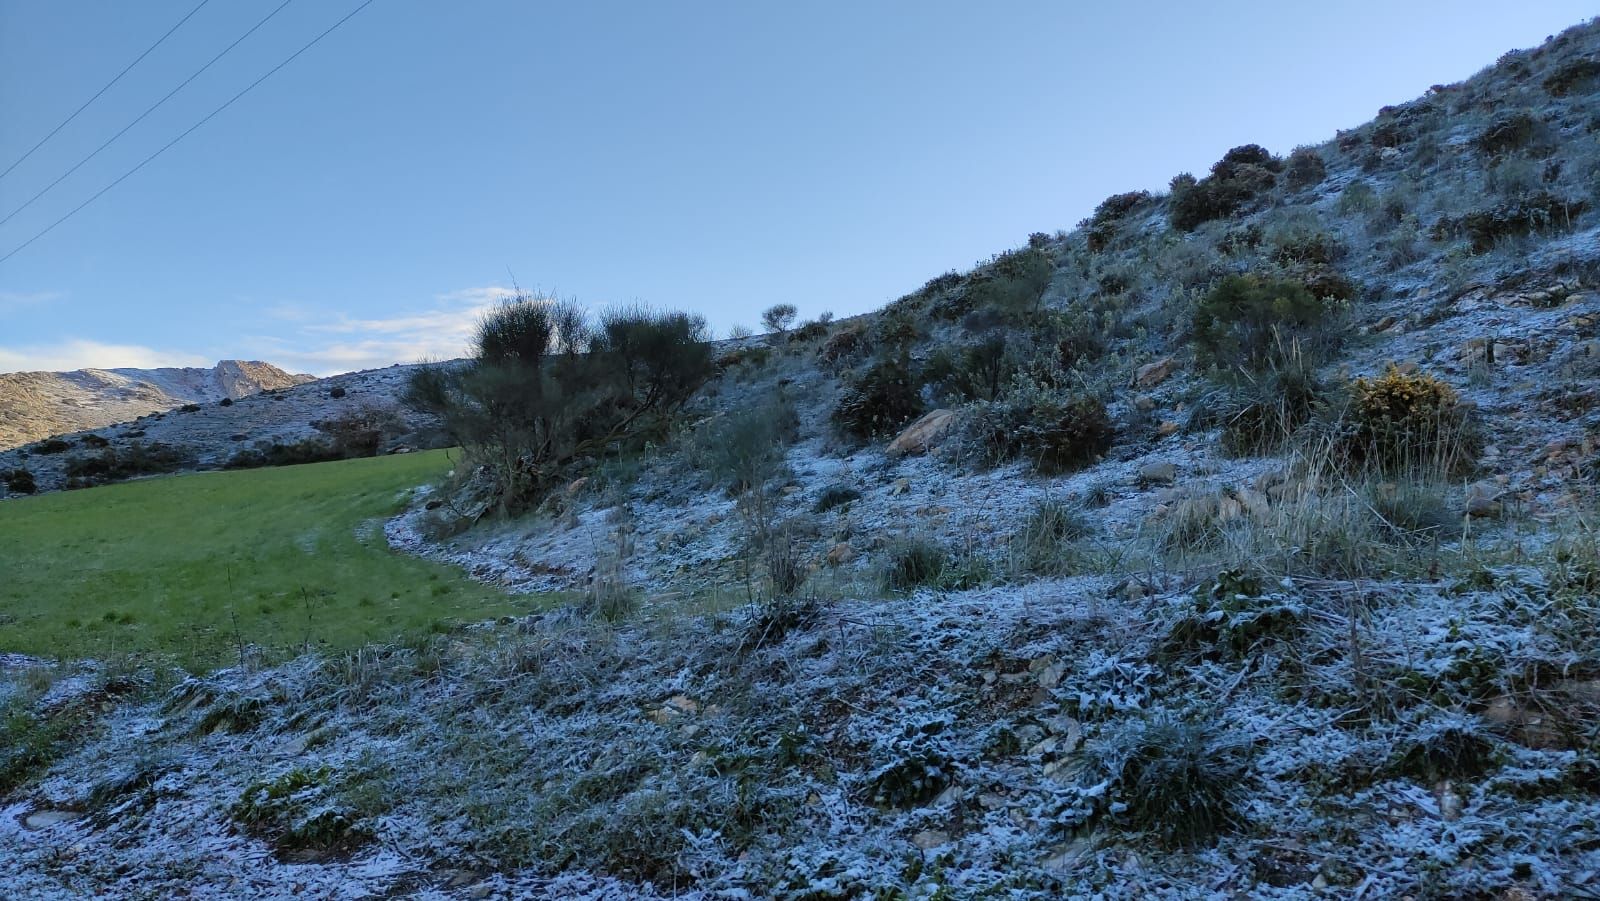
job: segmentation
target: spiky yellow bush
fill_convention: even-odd
[[[1406,372],[1392,365],[1380,377],[1355,379],[1350,386],[1351,400],[1348,425],[1342,442],[1345,455],[1351,462],[1388,471],[1411,468],[1426,468],[1452,475],[1471,465],[1478,452],[1478,441],[1469,410],[1455,390],[1435,376],[1421,372]]]

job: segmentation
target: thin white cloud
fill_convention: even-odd
[[[431,308],[407,311],[389,317],[356,318],[340,315],[320,319],[300,307],[275,309],[274,319],[295,323],[295,333],[287,337],[258,337],[251,352],[289,371],[326,375],[431,359],[451,359],[466,355],[474,327],[484,312],[518,293],[514,288],[493,285],[454,291],[437,295]]]
[[[49,291],[35,292],[22,292],[0,291],[0,310],[15,310],[25,307],[46,304],[60,299],[65,296],[62,292]]]
[[[0,372],[37,371],[63,371],[87,368],[111,369],[116,368],[147,368],[197,366],[210,366],[215,362],[191,354],[156,349],[137,345],[109,344],[86,339],[68,339],[54,343],[0,348]]]

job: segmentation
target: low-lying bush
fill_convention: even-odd
[[[1523,148],[1533,140],[1538,124],[1536,119],[1527,111],[1520,110],[1496,116],[1474,140],[1474,146],[1485,155],[1496,156]]]
[[[1216,729],[1214,724],[1158,716],[1126,725],[1089,746],[1090,778],[1105,780],[1121,811],[1111,816],[1130,828],[1150,833],[1161,846],[1171,849],[1207,845],[1218,836],[1243,826],[1241,804],[1249,784],[1248,744]]]
[[[1093,252],[1101,252],[1110,245],[1123,219],[1129,214],[1152,199],[1150,192],[1141,190],[1112,195],[1098,205],[1091,216],[1079,224],[1085,231],[1089,249]]]
[[[30,452],[41,455],[49,455],[61,453],[71,449],[72,443],[60,438],[48,438],[29,447]]]
[[[986,561],[972,553],[955,553],[943,546],[928,539],[912,537],[894,540],[885,548],[885,561],[881,569],[881,581],[886,591],[907,592],[923,587],[954,591],[978,587],[989,580],[991,573]]]
[[[713,419],[695,432],[688,449],[694,465],[708,476],[715,486],[735,495],[760,487],[778,471],[784,458],[784,449],[798,438],[798,419],[792,400],[780,390]]]
[[[17,494],[34,494],[37,490],[37,485],[34,475],[26,469],[17,468],[4,472],[0,477],[9,492]]]
[[[65,474],[70,478],[94,484],[117,481],[140,476],[178,472],[194,462],[193,454],[187,450],[160,443],[145,443],[134,441],[121,448],[106,447],[96,454],[68,458],[64,467]]]
[[[1284,183],[1292,190],[1300,190],[1321,183],[1326,177],[1326,165],[1320,152],[1314,148],[1308,147],[1296,148],[1289,156],[1284,171]]]
[[[1173,178],[1169,203],[1169,216],[1172,226],[1181,231],[1191,231],[1207,221],[1232,217],[1250,201],[1272,188],[1283,165],[1260,145],[1251,144],[1233,148],[1213,166],[1210,175],[1198,181],[1186,174]]]
[[[1338,452],[1348,465],[1384,472],[1415,470],[1453,475],[1467,471],[1475,461],[1481,443],[1468,407],[1462,403],[1455,390],[1438,378],[1422,372],[1407,373],[1393,366],[1376,378],[1357,378],[1350,387],[1350,401],[1336,439]]]
[[[849,380],[843,390],[832,414],[833,421],[846,435],[865,440],[877,438],[896,430],[924,412],[924,406],[919,391],[921,380],[907,354],[877,359],[866,369]]]
[[[1577,93],[1591,85],[1600,77],[1600,60],[1593,57],[1585,57],[1567,61],[1556,68],[1543,82],[1545,89],[1554,96],[1561,97]]]
[[[1261,371],[1273,365],[1287,363],[1293,356],[1303,355],[1309,360],[1318,361],[1336,349],[1341,340],[1333,304],[1314,294],[1304,283],[1289,279],[1242,275],[1223,278],[1199,303],[1192,319],[1197,360],[1208,366]]]
[[[1327,393],[1312,369],[1299,359],[1293,359],[1270,367],[1266,373],[1249,376],[1240,384],[1225,393],[1210,414],[1222,426],[1221,445],[1226,454],[1248,456],[1273,452],[1284,446],[1299,429],[1311,420]]]
[[[1538,191],[1490,208],[1471,212],[1458,217],[1443,217],[1435,222],[1431,233],[1436,241],[1464,237],[1468,239],[1474,252],[1483,253],[1491,250],[1503,239],[1550,231],[1570,230],[1588,205],[1583,200],[1560,198],[1547,191]]]
[[[1081,509],[1058,501],[1046,500],[1037,505],[1009,540],[1009,563],[1013,576],[1053,576],[1070,574],[1073,567],[1072,544],[1090,533],[1092,527],[1088,518]]]
[[[1092,464],[1109,450],[1115,437],[1115,427],[1103,402],[1094,395],[1018,379],[1005,396],[993,402],[978,404],[971,421],[971,434],[982,457],[992,465],[1019,459],[1027,461],[1037,471],[1047,473],[1067,472]]]

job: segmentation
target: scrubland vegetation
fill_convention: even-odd
[[[167,836],[272,852],[200,876],[483,895],[864,898],[1131,896],[1587,897],[1600,892],[1600,656],[1600,503],[1600,227],[1599,30],[1591,23],[1314,146],[1281,154],[1247,143],[1166,191],[1114,193],[1074,230],[1048,235],[928,283],[871,315],[840,321],[777,303],[762,318],[770,333],[714,342],[693,314],[626,308],[593,314],[556,298],[516,297],[481,320],[472,358],[422,369],[406,393],[463,447],[455,475],[387,523],[390,542],[520,589],[571,588],[575,603],[501,622],[444,628],[406,642],[372,642],[352,624],[338,646],[275,666],[250,661],[167,688],[149,670],[32,666],[10,682],[3,789],[29,806],[84,813],[92,840],[133,847],[125,865],[153,879],[179,866]],[[296,480],[369,472],[375,485],[357,507],[324,514],[348,546],[355,523],[390,513],[404,484],[374,461],[283,471],[283,502],[306,512]],[[43,884],[115,885],[125,876],[100,865],[74,870],[3,831]],[[92,637],[148,616],[121,624],[29,634],[104,658]],[[32,523],[67,495],[5,502],[0,523]],[[271,569],[301,581],[316,563],[287,551]],[[225,597],[213,566],[197,595]],[[353,592],[386,583],[356,567]]]

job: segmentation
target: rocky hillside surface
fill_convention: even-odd
[[[815,322],[719,348],[718,375],[685,406],[685,422],[638,454],[579,456],[515,515],[501,515],[488,452],[386,525],[394,548],[439,557],[513,591],[577,590],[581,603],[336,656],[267,654],[222,672],[165,681],[149,668],[0,659],[16,722],[58,722],[87,738],[25,765],[0,817],[0,884],[16,893],[714,899],[1383,898],[1600,898],[1600,65],[1600,23],[1587,23],[1332,139],[1282,155],[1241,144],[1201,177],[1178,175],[1167,192],[1114,194],[1081,224],[931,282],[868,318]]]
[[[68,372],[30,372],[0,373],[0,451],[54,435],[97,428],[194,403],[211,403],[225,398],[238,399],[262,392],[282,389],[314,380],[314,376],[289,374],[270,364],[257,361],[225,360],[210,368],[85,369]]]

